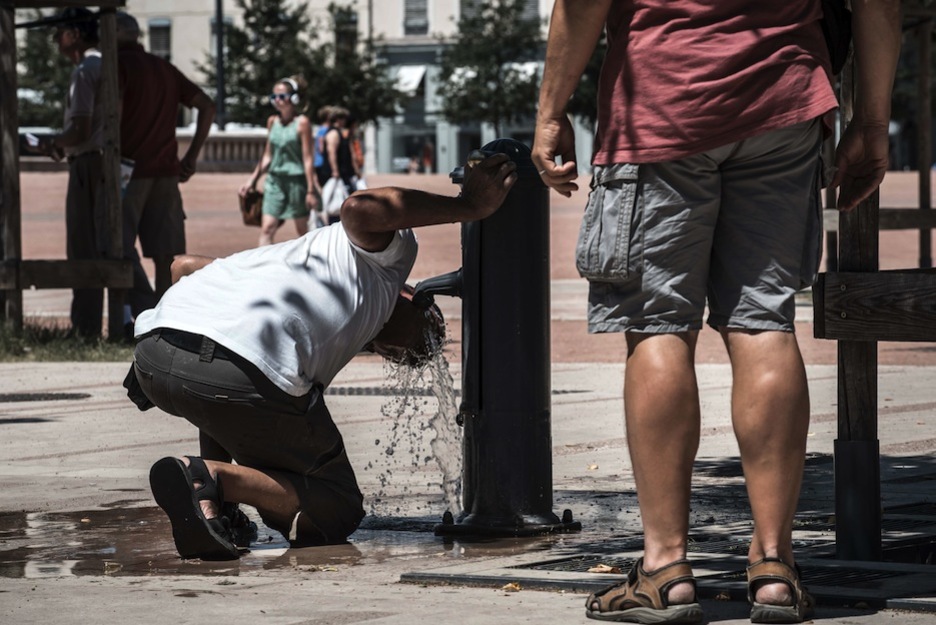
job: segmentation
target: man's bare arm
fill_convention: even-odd
[[[186,182],[195,172],[197,165],[197,158],[208,137],[211,126],[215,118],[216,108],[214,101],[202,91],[193,98],[192,105],[198,112],[195,132],[191,143],[183,158],[180,162],[180,182]]]
[[[533,161],[547,185],[567,196],[578,187],[573,181],[577,176],[574,134],[566,113],[566,107],[579,82],[582,74],[600,37],[612,0],[556,0],[550,23],[543,80],[540,91],[533,155]],[[562,164],[557,166],[555,159],[561,156]]]
[[[467,169],[461,195],[457,197],[444,196],[417,190],[394,187],[378,188],[356,192],[345,201],[341,208],[341,222],[351,241],[367,251],[381,251],[389,245],[395,232],[400,229],[439,224],[480,220],[492,214],[499,208],[516,179],[516,165],[503,154],[496,154]]]
[[[837,149],[835,163],[837,171],[830,185],[840,187],[838,206],[840,210],[849,211],[876,190],[882,181],[888,165],[888,132],[893,84],[900,47],[901,27],[900,0],[852,0],[855,63],[857,72],[855,99],[855,113]]]
[[[174,259],[171,265],[171,274],[172,284],[177,283],[181,278],[191,274],[209,264],[215,259],[207,256],[193,255],[188,254],[178,256]]]

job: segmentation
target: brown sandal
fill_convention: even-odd
[[[674,585],[683,582],[695,583],[690,564],[686,559],[677,561],[651,572],[643,570],[643,557],[635,563],[628,576],[627,580],[590,595],[586,605],[586,617],[598,620],[649,624],[658,623],[695,623],[702,620],[702,610],[699,603],[669,605],[666,592]]]
[[[778,558],[764,558],[747,567],[748,589],[748,599],[752,606],[750,618],[753,623],[799,623],[810,617],[813,610],[814,600],[800,583],[800,576],[798,568],[791,567]],[[755,585],[759,583],[783,583],[789,587],[793,596],[793,605],[778,605],[755,602]]]

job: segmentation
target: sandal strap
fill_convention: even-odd
[[[790,566],[778,558],[766,557],[747,566],[748,590],[748,599],[750,603],[754,603],[754,584],[765,582],[773,582],[787,584],[794,598],[794,606],[799,604],[804,591],[800,583],[799,569]]]
[[[205,462],[201,457],[191,456],[186,456],[189,460],[189,470],[193,482],[192,486],[196,496],[197,501],[201,501],[206,500],[215,502],[220,508],[224,502],[223,493],[220,476],[213,479]],[[196,481],[201,482],[200,486],[195,485]]]
[[[669,607],[667,592],[673,585],[684,582],[690,582],[695,589],[695,580],[688,560],[682,559],[662,567],[652,572],[648,572],[643,569],[643,557],[635,563],[628,576],[627,580],[595,593],[589,599],[589,606],[596,600],[601,606],[600,612],[615,612],[635,607],[646,607],[661,611]]]

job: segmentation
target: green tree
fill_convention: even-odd
[[[18,48],[18,114],[20,126],[45,126],[57,128],[62,127],[64,105],[73,65],[66,58],[59,54],[57,45],[52,39],[53,28],[49,27],[36,27],[28,29]],[[38,20],[45,16],[38,10],[17,11],[18,22]]]
[[[311,33],[306,2],[293,3],[286,0],[237,0],[237,5],[243,12],[243,28],[228,23],[224,28],[225,48],[225,107],[226,121],[263,125],[271,112],[268,97],[276,81],[300,73],[310,85],[317,81],[322,63]],[[209,51],[206,60],[197,67],[211,87],[217,83],[213,51]]]
[[[385,66],[377,63],[374,44],[368,40],[363,46],[358,45],[357,14],[353,5],[338,5],[333,3],[328,6],[332,30],[335,35],[334,43],[324,44],[317,52],[327,60],[310,97],[310,103],[316,107],[324,105],[337,105],[346,108],[362,123],[375,122],[382,117],[392,117],[410,96],[396,89],[395,81],[387,72]]]
[[[517,122],[530,117],[535,113],[538,94],[538,74],[527,70],[523,63],[538,60],[541,56],[543,43],[539,18],[525,15],[526,4],[525,0],[478,0],[467,4],[469,9],[463,12],[458,21],[458,34],[450,46],[443,51],[441,58],[441,72],[444,79],[439,87],[443,115],[449,121],[458,124],[486,122],[494,125],[496,132],[500,137],[505,123]]]
[[[581,77],[577,87],[567,106],[567,112],[572,115],[588,121],[593,130],[597,121],[597,102],[600,71],[607,49],[606,39],[602,37],[592,54]]]
[[[225,26],[225,104],[227,121],[263,125],[272,111],[267,98],[274,84],[284,77],[301,74],[308,84],[304,94],[309,111],[313,112],[323,105],[339,105],[347,107],[362,123],[393,115],[406,95],[398,91],[383,67],[377,64],[371,46],[358,46],[357,14],[352,5],[329,5],[331,31],[335,41],[321,42],[317,33],[326,31],[310,21],[306,3],[294,4],[285,0],[236,0],[243,13],[244,27],[229,25]],[[210,85],[214,85],[216,76],[213,55],[209,51],[207,59],[197,67]]]

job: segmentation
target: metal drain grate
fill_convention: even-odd
[[[397,389],[386,387],[330,387],[325,390],[325,395],[346,396],[399,396],[403,395],[420,396],[434,396],[433,392],[429,389],[407,389],[404,393]],[[552,395],[560,395],[584,393],[590,392],[586,390],[570,389],[558,389],[551,392]],[[453,389],[456,396],[460,396],[460,389]]]
[[[590,569],[600,564],[618,568],[625,574],[631,569],[636,562],[636,558],[617,558],[592,554],[587,554],[578,556],[528,564],[511,566],[504,568],[517,569],[574,572],[586,572]]]
[[[921,519],[888,519],[886,518],[882,520],[882,530],[886,532],[903,532],[916,531],[924,528],[936,526],[936,521]],[[835,532],[835,524],[825,519],[796,519],[794,523],[794,530],[806,531]]]
[[[92,395],[85,393],[0,393],[0,403],[28,402],[37,401],[47,401],[80,400],[90,398]]]
[[[886,580],[912,576],[917,573],[894,571],[881,571],[861,569],[830,567],[819,567],[806,565],[801,567],[803,584],[813,587],[878,588],[882,580]],[[731,581],[738,580],[746,580],[746,571],[741,570],[707,577],[704,579],[711,579]]]
[[[919,502],[908,504],[885,508],[884,512],[888,514],[896,514],[918,516],[931,516],[936,517],[936,503],[926,502]]]
[[[709,553],[740,554],[747,554],[749,542],[737,540],[718,538],[692,541],[687,545],[687,550],[692,553]]]
[[[922,482],[930,482],[936,480],[936,474],[930,473],[927,474],[901,477],[883,480],[881,481],[891,484],[910,484]]]

